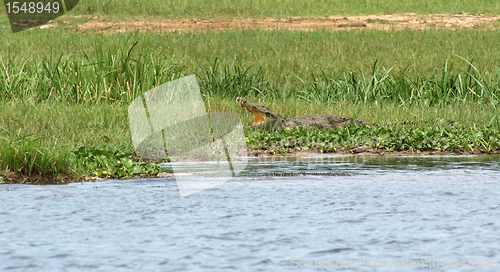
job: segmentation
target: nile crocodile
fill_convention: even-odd
[[[277,114],[265,106],[257,105],[248,102],[242,97],[237,97],[236,100],[241,106],[243,108],[254,114],[253,125],[254,127],[275,130],[279,128],[292,129],[296,127],[313,128],[338,128],[344,125],[352,123],[360,125],[376,126],[376,124],[366,122],[352,118],[336,115],[323,114],[307,115],[290,118],[285,118]]]

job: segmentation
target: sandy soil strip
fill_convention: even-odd
[[[217,31],[247,29],[282,30],[300,30],[305,31],[319,29],[337,30],[360,29],[390,30],[409,29],[416,29],[421,30],[429,28],[448,29],[459,29],[479,27],[483,29],[491,29],[498,28],[500,24],[500,15],[468,14],[464,13],[452,14],[440,14],[422,15],[411,13],[403,14],[364,15],[356,16],[333,16],[309,18],[303,17],[293,17],[288,19],[270,18],[228,19],[148,19],[117,21],[110,21],[105,18],[97,17],[91,17],[85,24],[75,25],[78,30],[94,30],[111,33],[151,30],[171,32],[176,31],[186,31],[213,30]]]

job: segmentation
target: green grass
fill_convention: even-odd
[[[92,106],[88,105],[70,105],[58,102],[42,103],[33,103],[21,101],[12,101],[8,102],[2,102],[0,114],[0,134],[10,138],[19,135],[36,135],[38,142],[56,148],[60,148],[72,150],[82,146],[98,146],[113,143],[120,149],[128,150],[133,148],[130,137],[127,112],[127,107],[123,106],[104,104],[96,105]]]
[[[226,17],[277,17],[300,16],[320,16],[336,14],[373,14],[403,12],[430,13],[451,13],[461,11],[466,11],[472,13],[498,13],[500,9],[500,2],[493,0],[463,0],[459,1],[427,0],[402,1],[392,0],[354,0],[350,1],[334,0],[330,1],[324,0],[307,1],[297,0],[280,1],[276,0],[235,0],[205,1],[201,0],[191,1],[172,0],[168,1],[155,0],[147,1],[126,0],[120,1],[88,0],[81,1],[71,13],[78,14],[108,15],[125,17],[134,16],[156,16],[172,18],[188,18],[192,17],[203,18]]]
[[[10,138],[20,135],[36,135],[38,143],[46,147],[74,150],[82,146],[100,146],[114,144],[119,150],[129,151],[133,150],[129,128],[127,112],[127,105],[111,105],[107,104],[91,105],[69,105],[54,102],[48,103],[27,103],[19,102],[4,102],[0,105],[3,109],[0,121],[0,135]],[[461,105],[423,106],[419,105],[402,107],[394,104],[377,105],[360,103],[356,104],[346,102],[338,103],[314,105],[303,102],[299,100],[288,99],[271,101],[264,104],[286,117],[290,117],[307,114],[326,113],[350,116],[363,120],[389,126],[413,120],[414,124],[407,127],[417,127],[424,128],[437,125],[446,125],[447,121],[452,120],[467,128],[497,125],[493,106],[475,103],[469,103]],[[211,98],[207,101],[207,110],[214,112],[233,112],[239,114],[245,124],[251,122],[251,114],[241,109],[236,102],[218,98]]]
[[[78,36],[73,33],[61,36],[59,40],[55,39],[63,30],[47,31],[45,36],[36,33],[32,36],[8,36],[6,45],[0,52],[0,94],[3,99],[18,99],[40,101],[59,101],[73,103],[128,103],[140,93],[160,84],[181,76],[196,73],[205,94],[233,99],[240,95],[260,96],[266,99],[299,98],[305,102],[326,103],[341,101],[380,103],[387,101],[404,105],[415,103],[432,105],[438,103],[477,101],[489,102],[498,99],[500,76],[500,51],[495,50],[500,31],[444,31],[440,30],[383,32],[375,31],[332,32],[322,31],[310,32],[228,31],[230,32],[120,34],[111,36],[87,33]],[[26,52],[26,56],[11,56],[14,49]]]
[[[500,31],[462,30],[427,30],[423,31],[407,30],[386,32],[382,31],[315,31],[311,32],[289,31],[268,31],[258,30],[215,32],[175,33],[157,33],[153,32],[116,34],[112,35],[98,34],[91,31],[80,33],[62,28],[24,31],[18,34],[11,34],[7,28],[0,29],[3,45],[0,49],[0,58],[5,64],[13,60],[19,68],[26,59],[40,67],[40,62],[52,66],[60,62],[61,66],[69,61],[77,63],[81,66],[106,61],[113,57],[123,59],[135,42],[139,42],[132,51],[131,58],[135,60],[142,54],[145,62],[162,67],[169,66],[168,61],[175,62],[187,74],[203,72],[202,66],[212,65],[216,57],[224,66],[233,63],[246,67],[263,68],[269,81],[282,85],[289,84],[294,86],[300,82],[296,76],[305,79],[313,72],[318,74],[322,71],[328,74],[338,75],[349,71],[370,73],[375,62],[381,70],[393,69],[393,75],[403,72],[413,78],[424,76],[428,77],[438,72],[448,63],[448,68],[457,71],[467,70],[469,65],[456,56],[461,56],[470,61],[481,71],[493,72],[500,63],[500,52],[497,48]],[[145,67],[150,74],[155,72],[153,67]],[[121,63],[117,62],[109,68],[116,68]]]
[[[468,61],[462,60],[470,65],[467,70],[455,71],[446,63],[442,69],[427,77],[413,78],[406,73],[392,74],[390,70],[377,69],[377,62],[370,73],[350,71],[339,75],[324,73],[316,74],[312,72],[309,77],[302,78],[293,74],[300,82],[294,86],[273,82],[267,79],[265,70],[261,68],[246,67],[239,65],[222,65],[216,61],[213,65],[203,66],[203,71],[198,74],[202,94],[206,97],[219,97],[232,101],[239,96],[257,98],[261,101],[296,99],[304,103],[325,104],[344,102],[355,103],[395,104],[400,106],[413,105],[457,105],[473,102],[488,104],[500,99],[500,68],[496,67],[495,72],[480,71]],[[140,94],[146,90],[182,76],[185,71],[177,70],[178,66],[160,58],[149,56],[132,59],[126,54],[110,55],[89,64],[60,59],[56,63],[51,61],[46,63],[25,61],[18,68],[14,61],[5,63],[0,68],[0,97],[4,100],[19,100],[37,102],[60,102],[72,104],[128,104]]]
[[[272,132],[246,130],[249,144],[254,148],[276,148],[274,152],[283,153],[299,148],[330,152],[365,144],[381,150],[432,150],[493,153],[498,151],[500,120],[500,53],[497,49],[500,31],[465,30],[339,31],[266,31],[260,30],[175,33],[138,32],[108,35],[87,31],[77,31],[66,25],[44,30],[34,29],[11,34],[5,15],[0,20],[3,45],[0,50],[0,171],[8,169],[22,175],[65,175],[74,177],[90,173],[101,177],[128,177],[137,173],[155,174],[158,167],[134,160],[127,115],[128,102],[153,87],[184,75],[196,73],[208,111],[238,112],[246,125],[252,118],[233,101],[236,96],[244,96],[250,101],[265,105],[286,117],[317,113],[339,114],[381,124],[376,128],[360,127],[326,131],[299,130]],[[290,1],[278,7],[278,1],[205,2],[143,2],[127,1],[119,2],[87,1],[79,4],[73,14],[93,14],[122,17],[133,16],[188,17],[228,17],[311,16],[393,12],[448,13],[457,11],[495,13],[500,11],[498,1],[462,1],[453,3],[442,1],[384,1],[326,2]],[[293,146],[284,142],[287,137],[300,144]],[[326,138],[332,145],[323,145],[317,140]],[[447,126],[449,119],[458,122],[457,126]],[[399,125],[406,121],[414,121],[412,125]]]
[[[0,169],[4,171],[8,169],[13,172],[20,173],[26,176],[43,175],[49,175],[55,177],[61,174],[66,175],[77,175],[77,169],[69,151],[64,149],[53,149],[53,146],[49,146],[45,144],[40,144],[35,135],[11,135],[11,137],[0,136]]]

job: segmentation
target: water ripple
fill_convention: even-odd
[[[375,260],[410,260],[425,259],[427,266],[421,271],[439,271],[428,267],[429,258],[466,257],[499,258],[498,241],[500,234],[500,190],[498,161],[433,157],[419,158],[390,158],[379,160],[368,157],[349,161],[345,158],[336,157],[319,163],[311,159],[252,162],[242,176],[220,186],[185,198],[180,197],[174,179],[128,180],[49,186],[0,185],[0,270],[13,271],[289,271],[294,269],[292,260],[314,260],[328,258],[337,260],[364,258]],[[348,173],[348,175],[265,176],[278,171]],[[363,267],[355,270],[373,271],[377,269]],[[498,271],[491,266],[482,271]],[[322,268],[313,271],[333,270]]]

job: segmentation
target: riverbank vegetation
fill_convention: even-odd
[[[446,30],[440,29],[387,31],[363,30],[337,31],[284,31],[247,30],[184,32],[143,32],[106,34],[60,26],[47,29],[33,29],[14,34],[6,27],[6,17],[2,17],[0,31],[4,44],[0,49],[0,183],[63,183],[92,177],[124,178],[136,175],[155,176],[160,170],[158,164],[141,160],[135,156],[129,130],[127,111],[128,104],[140,94],[154,87],[182,76],[196,74],[207,110],[239,113],[245,126],[251,122],[252,117],[233,100],[240,95],[252,102],[264,105],[286,117],[308,114],[338,114],[376,123],[377,127],[350,126],[331,130],[296,130],[259,131],[246,126],[245,132],[250,154],[284,154],[301,151],[348,153],[359,152],[384,153],[398,152],[421,153],[490,154],[500,152],[500,53],[498,49],[499,31],[479,29]],[[342,12],[355,14],[387,11],[445,12],[447,2],[437,0],[436,5],[423,5],[423,1],[400,2],[380,1],[380,5],[365,5],[356,10],[339,3]],[[195,11],[181,6],[186,11],[179,16],[215,17],[280,16],[271,8],[260,11],[251,8],[238,10],[208,9]],[[77,6],[75,13],[124,16],[127,12],[134,16],[140,9],[129,10],[130,2],[114,6],[102,5],[96,0]],[[473,1],[464,1],[455,9],[473,12],[499,12],[497,1],[482,1],[479,6]],[[290,15],[321,15],[318,8],[296,2],[283,12]],[[145,3],[144,10],[150,9],[153,2]],[[255,5],[247,1],[240,7]]]

